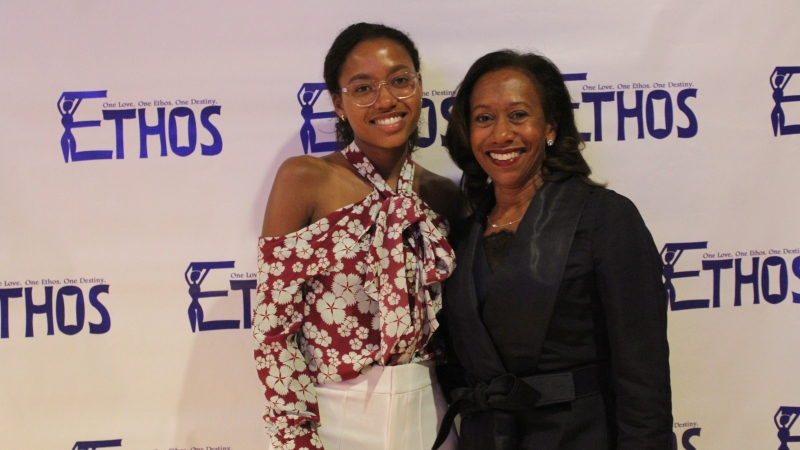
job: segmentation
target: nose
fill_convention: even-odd
[[[375,107],[381,109],[385,109],[390,107],[394,105],[398,102],[397,98],[390,92],[386,81],[382,81],[378,86],[377,91],[377,98],[375,103]]]
[[[494,143],[504,143],[509,142],[514,140],[514,134],[513,127],[506,117],[501,116],[495,123],[492,132],[492,136]]]

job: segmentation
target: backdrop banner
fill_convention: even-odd
[[[540,53],[555,61],[567,80],[595,179],[634,201],[650,229],[663,258],[668,301],[676,449],[800,449],[800,387],[794,343],[800,341],[800,211],[791,205],[800,198],[795,182],[800,159],[800,43],[794,40],[799,5],[789,0],[736,3],[721,0],[689,1],[488,0],[388,3],[364,1],[298,2],[235,1],[81,1],[0,2],[0,98],[0,359],[0,448],[26,449],[251,450],[269,446],[262,418],[265,402],[252,355],[251,311],[255,301],[256,248],[264,209],[276,170],[287,157],[306,154],[320,156],[334,150],[333,108],[322,78],[323,57],[338,32],[355,21],[381,22],[407,31],[421,50],[424,97],[418,162],[457,181],[461,175],[441,146],[455,89],[473,60],[501,47]]]

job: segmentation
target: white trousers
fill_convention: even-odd
[[[320,416],[320,425],[318,432],[326,450],[430,450],[435,440],[439,425],[445,413],[447,405],[436,378],[433,362],[425,362],[386,367],[375,366],[366,374],[354,379],[341,382],[316,386]],[[451,430],[450,436],[441,449],[446,450],[455,450],[457,446],[455,432]]]

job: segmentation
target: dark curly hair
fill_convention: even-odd
[[[513,68],[527,75],[537,90],[546,121],[554,126],[556,130],[555,144],[546,147],[545,154],[542,165],[542,176],[545,181],[559,181],[576,174],[586,183],[594,186],[599,185],[588,178],[592,171],[581,154],[584,143],[575,123],[572,101],[560,71],[550,60],[542,56],[530,53],[520,53],[510,50],[501,50],[484,55],[473,64],[458,87],[445,137],[446,148],[455,164],[462,170],[461,187],[473,209],[484,200],[491,191],[487,173],[481,168],[472,151],[470,143],[470,102],[473,89],[480,78],[490,72],[508,68]]]
[[[341,95],[341,87],[339,81],[345,61],[354,48],[362,42],[371,40],[386,39],[394,41],[405,49],[412,61],[416,72],[420,71],[420,60],[418,51],[409,36],[401,31],[381,24],[363,23],[351,24],[337,36],[326,55],[324,63],[323,74],[327,89],[331,95]],[[337,118],[336,123],[336,139],[338,147],[344,147],[351,143],[355,136],[350,124]],[[419,138],[419,130],[415,128],[408,140],[410,150],[414,148]]]

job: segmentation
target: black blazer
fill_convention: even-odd
[[[509,413],[495,410],[481,411],[462,417],[460,449],[514,448],[540,450],[624,450],[671,449],[672,416],[666,325],[666,296],[661,277],[661,260],[652,238],[635,206],[628,199],[604,188],[588,186],[575,176],[562,182],[548,182],[536,193],[515,235],[510,251],[489,280],[482,315],[479,311],[473,272],[476,249],[483,236],[486,210],[473,215],[457,249],[457,269],[445,286],[444,311],[454,356],[465,372],[468,384],[487,383],[506,372],[520,377],[565,371],[596,364],[602,393],[568,402]]]

